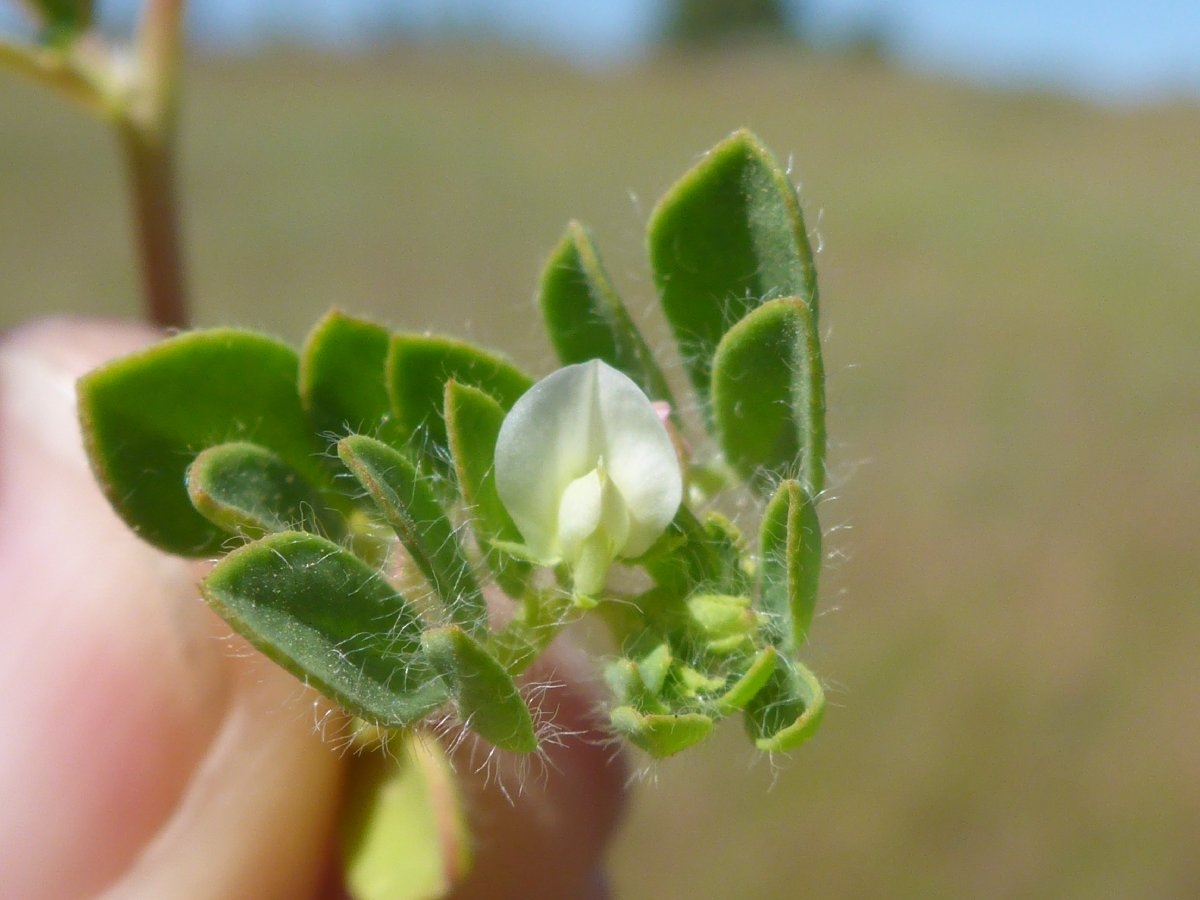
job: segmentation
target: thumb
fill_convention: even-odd
[[[340,790],[341,763],[321,742],[313,717],[322,709],[296,681],[238,642],[197,597],[195,566],[144,545],[112,512],[91,477],[81,446],[74,406],[74,379],[111,356],[131,351],[158,336],[141,326],[59,320],[24,327],[0,341],[0,699],[7,717],[0,744],[0,881],[8,895],[32,898],[95,895],[197,897],[300,897],[312,895],[325,863]]]

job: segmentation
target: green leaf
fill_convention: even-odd
[[[700,713],[654,714],[645,715],[630,706],[621,706],[611,710],[610,721],[615,731],[627,738],[630,742],[658,758],[663,758],[679,752],[707,737],[712,731],[713,719]]]
[[[733,468],[763,494],[783,477],[796,477],[811,496],[818,496],[824,485],[825,425],[824,377],[818,337],[808,304],[796,297],[769,301],[747,315],[725,334],[715,352],[712,375],[712,413],[720,445]]]
[[[44,32],[40,41],[49,44],[56,44],[65,39],[73,38],[90,27],[93,21],[94,7],[94,0],[25,0],[40,19]]]
[[[701,636],[702,643],[711,653],[726,654],[741,649],[749,644],[758,626],[758,617],[750,607],[750,597],[720,594],[702,593],[693,595],[687,599],[686,604],[692,624]]]
[[[759,606],[764,614],[764,631],[771,642],[786,650],[791,650],[803,643],[814,614],[822,559],[822,533],[815,506],[802,487],[794,480],[783,481],[765,509],[761,526],[759,582]]]
[[[319,493],[277,455],[258,445],[246,442],[231,442],[206,449],[196,457],[186,474],[187,489],[194,508],[215,525],[229,532],[253,538],[272,532],[292,530],[318,531],[328,536],[337,536],[341,529],[339,517],[329,513]]]
[[[428,630],[421,641],[429,658],[449,684],[462,718],[471,729],[498,747],[514,752],[526,753],[535,750],[538,744],[531,715],[512,678],[487,650],[455,625]]]
[[[505,359],[488,353],[470,344],[439,337],[401,334],[392,337],[387,358],[387,384],[393,417],[402,439],[411,443],[422,460],[431,466],[434,472],[449,473],[451,465],[446,428],[443,413],[445,385],[451,380],[476,387],[488,393],[507,411],[532,384],[532,380]]]
[[[110,502],[126,522],[145,539],[169,552],[194,556],[218,555],[228,535],[193,509],[185,485],[185,471],[199,451],[228,441],[250,441],[269,449],[312,484],[322,486],[329,482],[320,450],[301,408],[297,392],[297,356],[289,346],[258,334],[230,329],[217,329],[183,334],[87,374],[78,383],[79,409],[85,442],[95,473]]]
[[[313,685],[354,714],[378,725],[401,727],[412,725],[450,699],[444,685],[429,665],[420,646],[422,623],[412,608],[375,569],[328,540],[309,534],[287,532],[266,537],[235,551],[218,564],[201,585],[205,598],[232,627],[259,649],[302,680]]]
[[[702,401],[709,397],[711,359],[724,331],[765,300],[785,296],[803,297],[817,319],[817,286],[811,251],[796,192],[787,175],[754,135],[742,129],[717,145],[664,196],[652,214],[648,228],[649,252],[659,293],[691,380]]]
[[[357,900],[424,900],[443,896],[470,867],[470,844],[464,804],[457,789],[455,776],[445,751],[437,740],[411,734],[391,738],[402,743],[399,753],[366,753],[351,759],[340,827],[344,880],[350,896]]]
[[[738,528],[726,516],[711,510],[704,518],[704,533],[716,563],[719,575],[710,582],[710,590],[731,594],[747,594],[750,586],[748,574],[743,567],[743,559],[746,555],[746,543]]]
[[[506,412],[499,403],[484,391],[451,380],[446,384],[444,406],[446,427],[460,492],[468,510],[485,561],[506,593],[517,598],[525,591],[534,568],[530,563],[503,551],[498,545],[519,545],[524,539],[498,496],[494,476],[494,457],[496,440]]]
[[[674,660],[671,651],[669,643],[661,642],[650,651],[641,657],[636,663],[637,674],[649,695],[657,697],[662,691]]]
[[[382,326],[352,317],[334,308],[322,318],[309,333],[300,355],[299,388],[302,403],[315,432],[338,437],[355,432],[378,436],[390,417],[390,405],[385,382],[385,365],[391,334]]]
[[[757,694],[769,681],[777,665],[778,654],[775,648],[768,646],[753,657],[750,664],[741,675],[714,703],[715,709],[722,715],[727,715],[738,709],[744,709]]]
[[[768,681],[745,707],[744,717],[747,731],[759,749],[769,752],[785,752],[800,745],[814,734],[824,713],[825,699],[823,690],[814,675],[799,663],[781,656]]]
[[[682,663],[675,667],[676,685],[681,698],[686,705],[703,697],[708,696],[725,687],[728,679],[725,675],[719,674],[715,671],[705,671]]]
[[[429,486],[405,457],[387,444],[364,435],[352,435],[341,440],[337,446],[340,457],[369,495],[387,523],[391,526],[440,600],[451,620],[474,634],[487,630],[487,610],[482,594],[451,524]]]
[[[704,525],[699,521],[685,503],[679,509],[663,536],[639,561],[659,585],[680,596],[689,595],[699,589],[712,592],[741,592],[745,586],[745,574],[741,569],[741,539],[731,522],[718,515],[710,515]]]
[[[626,704],[636,698],[640,699],[645,693],[645,684],[640,675],[637,664],[632,660],[625,658],[617,658],[607,663],[604,669],[604,679],[618,704]]]
[[[674,595],[683,596],[691,593],[692,589],[702,584],[720,584],[722,571],[720,555],[710,542],[703,526],[685,503],[681,506],[661,538],[638,561],[658,584]]]
[[[570,222],[564,236],[547,261],[542,276],[539,299],[547,330],[561,363],[567,365],[600,359],[629,376],[653,400],[663,400],[675,405],[665,379],[652,353],[607,276],[588,231],[579,222]]]

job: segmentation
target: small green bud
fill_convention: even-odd
[[[751,601],[749,597],[719,594],[699,594],[688,599],[687,606],[692,621],[705,636],[707,646],[712,652],[723,653],[731,652],[747,644],[758,629],[758,616],[751,607]]]

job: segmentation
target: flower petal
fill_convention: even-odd
[[[497,492],[532,552],[547,562],[555,562],[560,554],[557,535],[559,505],[563,492],[569,484],[595,467],[599,441],[595,403],[595,373],[589,364],[579,364],[558,370],[536,384],[517,401],[504,420],[497,439],[495,456]]]
[[[576,548],[600,527],[603,511],[604,485],[597,469],[592,469],[589,473],[571,482],[563,493],[559,504],[558,535],[562,556],[569,561],[574,557]]]
[[[634,382],[622,373],[599,362],[597,391],[600,419],[604,437],[604,462],[608,475],[624,500],[630,514],[630,532],[618,555],[632,558],[645,552],[672,520],[682,500],[682,475],[676,451],[665,426],[651,403]]]
[[[590,570],[601,557],[638,556],[650,547],[672,519],[682,498],[682,477],[674,446],[651,402],[630,378],[597,359],[562,368],[533,386],[512,408],[501,428],[496,447],[496,484],[500,497],[531,551],[546,562],[574,562],[586,544]]]

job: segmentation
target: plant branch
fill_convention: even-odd
[[[129,180],[136,241],[141,261],[144,303],[147,316],[152,323],[164,327],[182,328],[188,324],[188,318],[173,159],[170,144],[162,141],[158,135],[146,134],[127,120],[118,123],[118,134],[125,160]]]
[[[177,109],[178,87],[182,53],[182,29],[185,4],[184,0],[146,0],[136,39],[136,50],[140,88],[132,114],[141,120],[143,127],[157,132],[164,137],[173,134]]]
[[[58,48],[23,45],[0,37],[0,66],[38,83],[45,85],[94,112],[102,115],[106,110],[106,94],[94,73],[80,66],[75,55]]]
[[[164,327],[186,327],[188,318],[174,156],[184,0],[146,0],[136,36],[136,66],[131,83],[119,56],[94,33],[85,32],[62,46],[24,45],[0,38],[0,66],[58,91],[114,125],[129,179],[136,243],[140,259],[144,310],[149,321]]]
[[[118,120],[117,127],[129,177],[136,234],[141,261],[145,310],[152,323],[167,327],[186,327],[188,315],[174,159],[178,84],[182,43],[183,0],[146,0],[137,38],[138,88]]]

